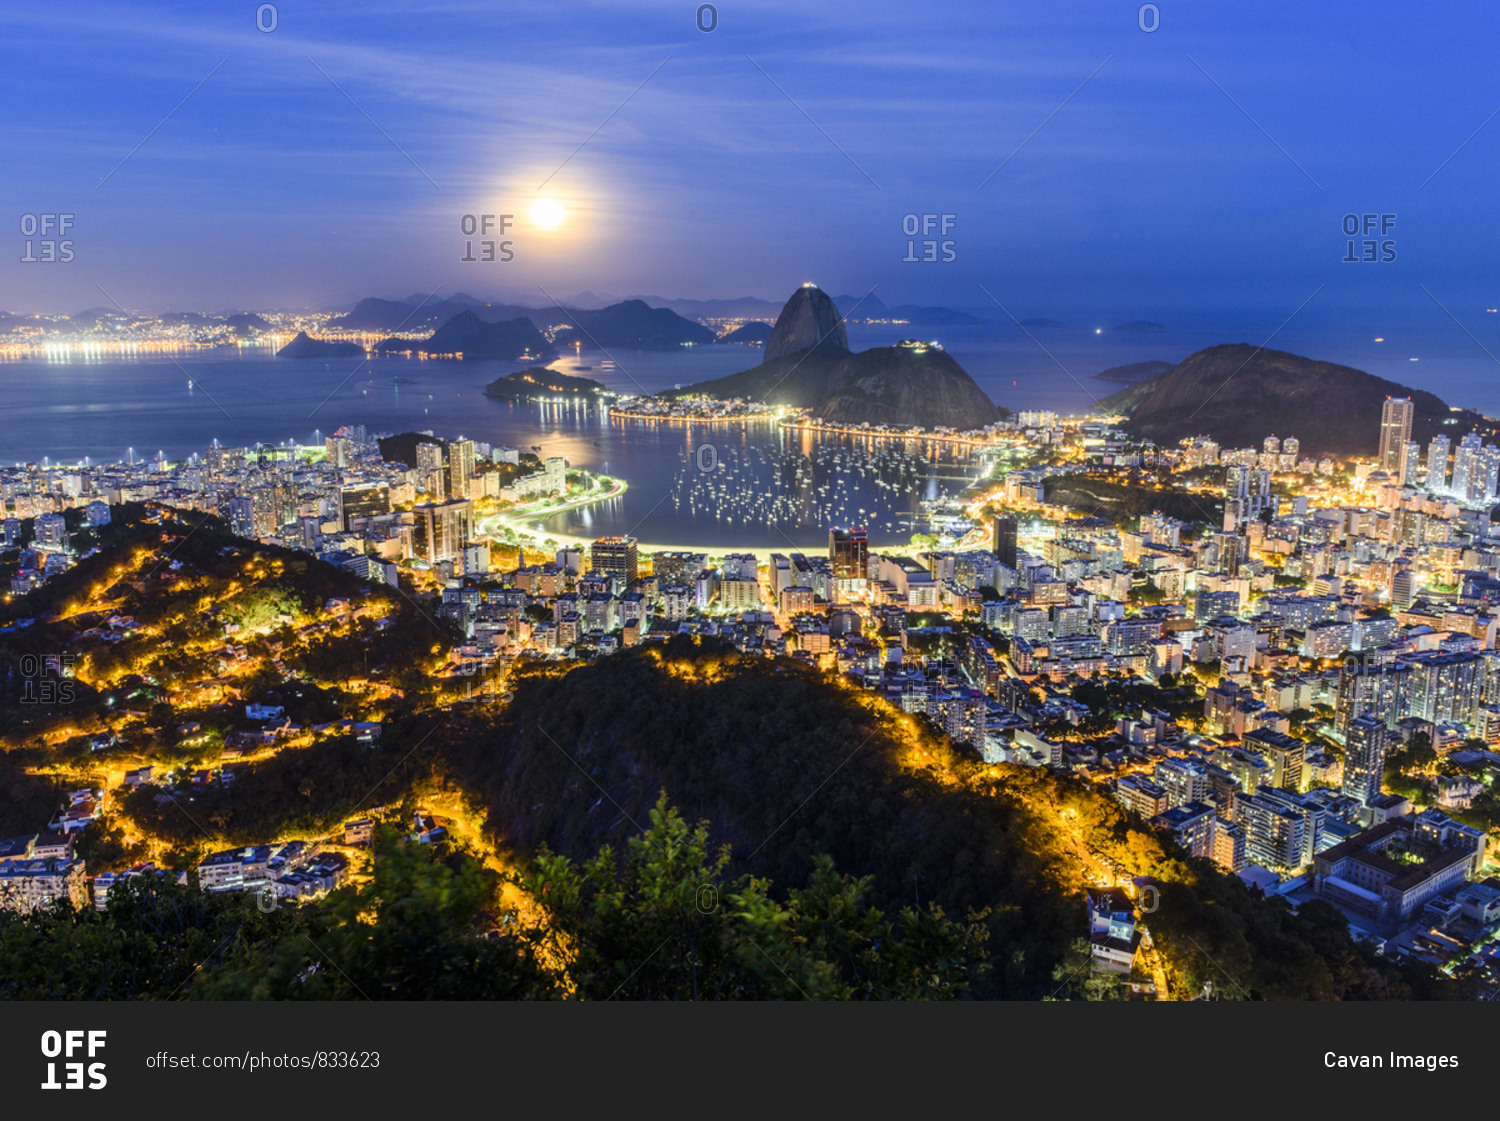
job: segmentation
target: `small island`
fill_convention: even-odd
[[[1099,380],[1127,384],[1134,384],[1157,377],[1173,369],[1175,364],[1166,361],[1152,360],[1110,367],[1092,376]]]
[[[760,321],[750,321],[718,338],[716,342],[727,344],[764,345],[770,341],[773,329],[771,325]]]
[[[314,339],[304,331],[298,333],[293,340],[277,352],[277,357],[296,358],[320,358],[354,356],[362,356],[365,352],[364,347],[358,343],[346,341],[334,341]]]
[[[536,400],[563,397],[592,400],[611,399],[617,395],[601,383],[590,379],[566,375],[546,367],[533,367],[498,378],[487,385],[484,391],[486,396],[515,400]]]

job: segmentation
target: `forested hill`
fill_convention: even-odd
[[[1201,433],[1210,435],[1226,447],[1258,446],[1268,435],[1299,437],[1303,454],[1368,455],[1376,450],[1383,404],[1387,397],[1409,397],[1416,407],[1410,438],[1424,444],[1441,432],[1456,440],[1482,417],[1454,412],[1432,393],[1405,386],[1350,367],[1242,343],[1202,349],[1165,372],[1102,399],[1099,407],[1127,415],[1125,427],[1135,435],[1166,445]]]
[[[1085,929],[1083,894],[1087,876],[1108,863],[1160,882],[1161,907],[1148,918],[1175,991],[1199,992],[1207,981],[1224,997],[1282,999],[1411,996],[1411,982],[1441,990],[1424,972],[1405,974],[1351,941],[1341,915],[1318,901],[1294,914],[1283,900],[1266,901],[1206,862],[1191,860],[1095,789],[1039,769],[983,766],[883,702],[793,662],[742,657],[733,651],[676,639],[666,647],[631,651],[561,674],[544,668],[518,677],[512,704],[453,758],[465,787],[488,804],[491,828],[517,847],[581,854],[635,835],[663,791],[689,820],[707,820],[713,841],[732,846],[731,867],[789,885],[806,881],[819,853],[829,854],[842,873],[873,877],[872,902],[885,907],[934,902],[956,917],[988,909],[990,965],[976,996],[1040,999],[1063,990],[1059,983],[1077,965],[1078,941]]]

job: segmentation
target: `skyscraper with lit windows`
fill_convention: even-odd
[[[1379,448],[1379,466],[1382,471],[1393,474],[1399,472],[1404,448],[1410,438],[1415,403],[1409,398],[1397,398],[1387,397],[1383,404]]]
[[[993,529],[993,549],[999,561],[1013,570],[1017,568],[1017,520],[1013,515],[1001,514],[995,517]]]
[[[1367,806],[1380,795],[1389,735],[1386,725],[1371,713],[1365,713],[1350,721],[1346,728],[1346,742],[1342,790],[1345,795],[1355,798]]]
[[[829,534],[829,554],[834,573],[835,581],[842,585],[856,584],[862,586],[867,582],[869,570],[868,537],[865,527],[832,527]]]
[[[1447,488],[1448,464],[1451,442],[1446,435],[1438,435],[1428,444],[1426,488],[1430,490],[1441,491]]]

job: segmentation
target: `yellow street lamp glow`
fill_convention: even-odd
[[[555,199],[544,198],[536,201],[530,209],[530,217],[535,225],[543,229],[553,229],[560,226],[566,216],[566,212],[562,204]]]

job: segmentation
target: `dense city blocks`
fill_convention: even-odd
[[[627,534],[546,542],[535,511],[612,502],[615,484],[554,457],[431,432],[381,436],[347,425],[317,447],[210,448],[180,461],[7,469],[6,737],[5,904],[19,917],[62,902],[111,916],[110,900],[126,889],[241,895],[272,911],[310,914],[376,890],[392,845],[487,875],[498,907],[472,931],[535,946],[549,926],[531,891],[547,849],[583,860],[622,822],[716,822],[704,839],[729,845],[731,871],[798,883],[822,852],[887,905],[902,897],[894,851],[910,845],[933,905],[975,918],[951,992],[1038,997],[1058,968],[1070,995],[1179,999],[1213,993],[1216,982],[1186,947],[1211,936],[1177,893],[1282,917],[1274,938],[1299,943],[1327,927],[1383,986],[1450,995],[1490,991],[1500,881],[1490,877],[1500,717],[1499,543],[1488,529],[1500,456],[1476,436],[1422,451],[1406,440],[1405,401],[1388,402],[1378,440],[1395,461],[1303,457],[1294,434],[1235,450],[1198,436],[1166,448],[1137,442],[1112,419],[1026,412],[962,434],[968,485],[926,503],[910,540],[874,539],[866,525],[829,525],[825,547],[660,549]],[[912,819],[837,826],[839,799],[863,788],[901,790],[942,817],[978,796],[990,871],[945,884],[946,833]],[[894,448],[921,451],[929,436],[823,424],[819,438],[842,448],[832,473],[880,471]],[[1048,903],[1032,897],[997,834],[1022,820],[1047,860]],[[1294,995],[1259,973],[1250,946],[1221,945],[1241,994]],[[1049,937],[1019,935],[997,920],[1014,899]],[[1371,981],[1335,971],[1316,987],[1355,992]],[[994,968],[999,954],[1035,957],[1024,978]],[[827,754],[787,770],[788,749]],[[778,843],[778,817],[801,822]],[[1152,503],[1174,494],[1181,518]]]

